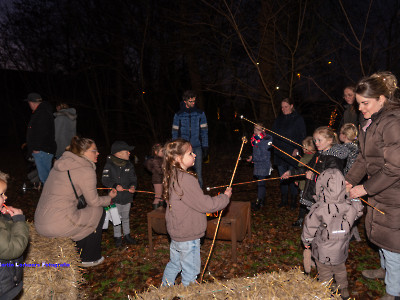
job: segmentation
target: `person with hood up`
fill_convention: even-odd
[[[314,196],[316,203],[312,205],[310,211],[306,217],[301,238],[306,249],[304,252],[304,266],[306,272],[310,270],[311,259],[311,255],[314,259],[319,273],[319,281],[324,282],[328,282],[334,277],[338,288],[343,299],[349,299],[347,274],[345,263],[348,256],[348,251],[351,235],[351,229],[356,219],[362,216],[363,206],[359,199],[350,199],[346,194],[346,184],[342,172],[337,169],[330,168],[322,172],[319,176],[316,183],[316,195]],[[309,249],[311,245],[311,253]]]
[[[55,158],[57,159],[61,157],[65,150],[67,146],[69,146],[72,138],[76,135],[76,122],[77,116],[75,108],[69,108],[68,104],[62,103],[58,103],[56,107],[57,112],[54,113],[55,135],[55,139],[57,147]]]

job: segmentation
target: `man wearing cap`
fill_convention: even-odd
[[[202,159],[208,156],[208,129],[207,120],[204,112],[196,107],[195,108],[196,94],[193,90],[186,90],[183,95],[183,100],[180,105],[180,109],[174,116],[172,127],[172,140],[176,139],[179,137],[189,141],[192,146],[193,152],[196,156],[194,168],[197,174],[198,180],[201,188],[203,184],[202,177]]]
[[[55,133],[53,113],[53,109],[50,103],[43,101],[41,96],[36,93],[30,93],[24,101],[28,102],[29,106],[33,112],[28,125],[26,141],[28,153],[30,155],[34,158],[40,181],[44,184],[47,178],[51,168],[52,160],[56,150]]]

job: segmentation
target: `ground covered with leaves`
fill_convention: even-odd
[[[215,278],[222,280],[240,277],[249,277],[260,273],[282,270],[286,271],[296,267],[302,268],[302,258],[301,229],[292,228],[291,223],[296,220],[298,211],[287,208],[278,208],[280,197],[278,180],[267,181],[267,194],[266,205],[261,209],[251,213],[251,238],[246,237],[243,241],[238,243],[237,263],[231,263],[231,242],[217,240],[204,279],[211,282]],[[152,209],[152,198],[150,194],[138,193],[135,197],[131,212],[131,234],[140,241],[138,245],[115,248],[113,238],[113,230],[111,226],[103,234],[103,254],[106,262],[98,266],[84,271],[85,282],[84,287],[90,299],[122,299],[143,291],[150,287],[160,285],[164,268],[169,259],[169,242],[166,235],[153,235],[154,243],[154,254],[150,257],[147,229],[147,215]],[[358,224],[362,242],[350,242],[349,257],[346,264],[348,273],[350,295],[356,299],[376,299],[385,293],[384,282],[379,280],[365,280],[360,273],[364,268],[379,268],[379,256],[376,248],[367,242],[364,230],[364,216]],[[8,153],[1,153],[3,157],[11,157],[2,163],[1,170],[11,175],[8,192],[9,199],[7,201],[10,205],[22,208],[28,220],[33,220],[36,205],[40,196],[38,191],[32,189],[23,194],[21,188],[24,181],[26,182],[25,163],[19,154]],[[227,153],[211,156],[210,162],[203,165],[203,175],[205,187],[229,184],[235,164],[236,156],[234,148],[231,154]],[[257,185],[253,184],[234,186],[232,201],[253,201],[257,196]],[[151,177],[142,166],[143,158],[136,166],[140,190],[152,191]],[[252,181],[252,165],[242,160],[238,166],[234,182]],[[202,269],[209,253],[212,241],[207,238],[201,248]],[[105,162],[99,161],[97,172],[99,176]],[[214,195],[224,190],[212,190],[207,194]],[[278,177],[275,169],[270,177]],[[309,276],[317,276],[314,268]]]

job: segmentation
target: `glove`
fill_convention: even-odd
[[[206,160],[208,155],[208,147],[203,147],[202,150],[202,154],[203,160]]]

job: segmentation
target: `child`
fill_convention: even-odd
[[[319,281],[324,282],[329,282],[334,277],[338,288],[343,299],[349,299],[347,274],[346,269],[345,262],[347,258],[350,238],[350,230],[354,223],[354,221],[362,215],[363,204],[357,199],[351,200],[347,198],[345,187],[345,181],[341,171],[329,168],[322,172],[318,177],[316,184],[316,193],[315,197],[316,203],[312,205],[309,213],[306,217],[302,234],[302,240],[307,250],[311,244],[312,256],[315,260],[319,276]]]
[[[259,123],[254,126],[254,133],[251,139],[251,144],[253,148],[253,155],[248,157],[247,161],[249,162],[253,161],[254,165],[254,176],[257,180],[261,180],[266,178],[270,175],[271,171],[270,151],[269,150],[271,146],[272,138],[271,136],[267,134],[263,128],[263,124]],[[265,181],[258,181],[258,196],[256,201],[252,203],[252,207],[254,210],[258,210],[265,205],[266,188]]]
[[[0,299],[13,299],[19,294],[22,289],[23,285],[22,277],[23,273],[23,268],[15,266],[18,264],[23,264],[23,259],[22,254],[27,246],[29,237],[29,228],[25,221],[25,217],[21,209],[15,208],[4,204],[7,198],[5,194],[7,187],[7,183],[8,175],[0,171],[0,246],[0,276],[1,280],[0,289]]]
[[[163,153],[163,148],[161,144],[155,144],[152,148],[152,156],[144,161],[144,165],[147,170],[152,173],[152,182],[154,187],[155,197],[153,203],[153,210],[163,206],[164,202],[162,199],[162,179],[163,181],[162,163],[164,154]]]
[[[328,168],[336,168],[343,172],[344,160],[348,155],[348,149],[342,145],[338,144],[337,134],[329,126],[324,126],[316,129],[313,135],[315,145],[316,145],[318,152],[314,154],[311,160],[307,165],[317,172],[321,172]],[[314,197],[315,193],[315,184],[318,174],[314,174],[309,168],[302,166],[290,171],[285,172],[282,176],[282,179],[286,179],[291,175],[296,175],[304,173],[306,174],[306,180],[304,190],[300,202],[308,208],[306,209],[300,209],[299,212],[298,220],[291,225],[294,227],[301,227],[307,210],[315,203]]]
[[[121,217],[122,227],[124,235],[124,242],[129,245],[134,245],[138,243],[130,234],[129,215],[131,204],[133,201],[133,194],[137,185],[137,179],[134,167],[134,165],[129,161],[130,153],[134,148],[123,141],[115,141],[111,147],[111,155],[107,156],[107,161],[103,170],[102,177],[102,182],[104,186],[117,189],[118,193],[117,196],[111,201],[117,205],[118,212]],[[114,226],[114,238],[116,247],[122,246],[121,224],[116,226]]]
[[[196,156],[192,151],[192,145],[187,141],[180,138],[166,144],[164,148],[164,154],[163,167],[164,173],[163,188],[163,198],[167,201],[166,218],[167,231],[171,238],[170,249],[170,259],[164,271],[162,282],[162,286],[167,286],[174,285],[176,277],[181,271],[182,283],[185,287],[196,281],[197,276],[200,272],[201,261],[200,258],[200,238],[204,236],[207,225],[207,220],[206,213],[211,213],[223,209],[228,205],[232,192],[232,188],[227,188],[223,194],[213,197],[204,194],[195,175],[186,170],[194,165]]]

